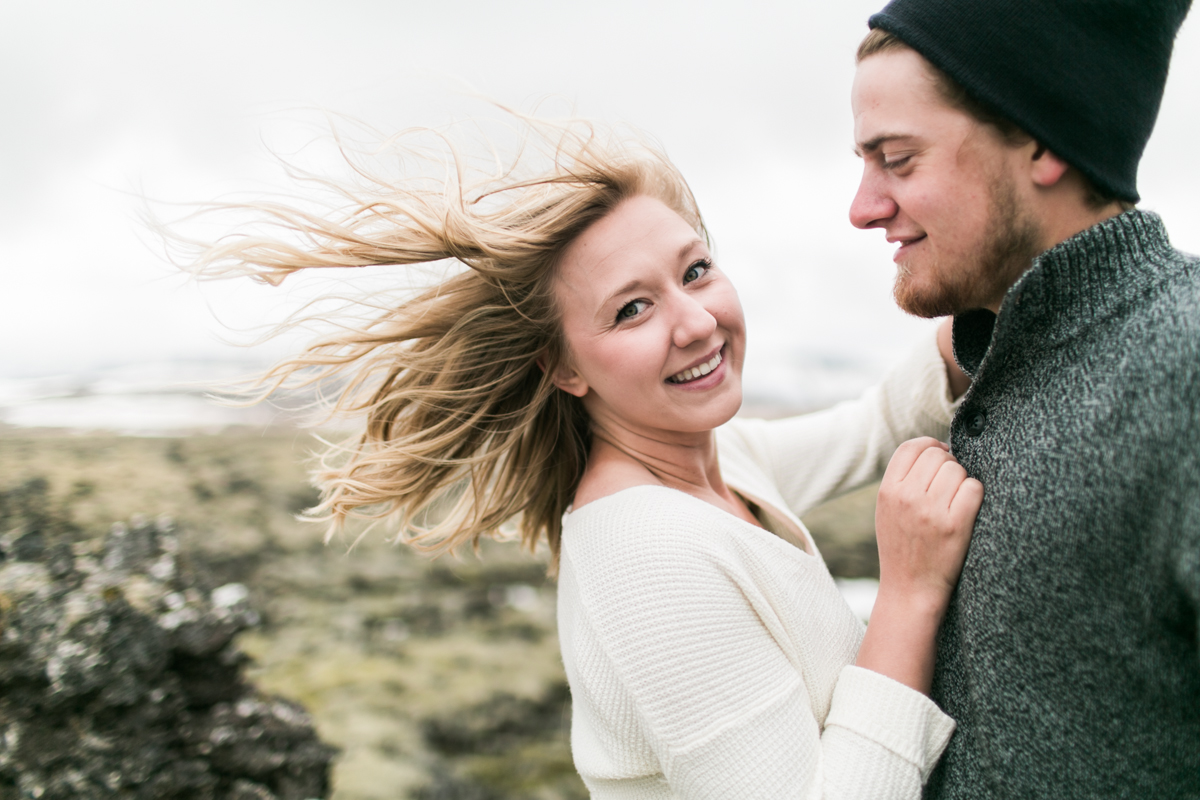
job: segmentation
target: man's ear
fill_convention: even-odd
[[[1035,143],[1036,147],[1032,155],[1030,166],[1030,176],[1035,185],[1044,188],[1052,187],[1060,181],[1070,168],[1068,164],[1055,154],[1039,143]]]

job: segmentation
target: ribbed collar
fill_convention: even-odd
[[[1041,254],[1007,293],[997,316],[981,308],[955,316],[954,333],[955,357],[966,373],[974,376],[993,342],[1019,332],[1031,334],[1044,346],[1068,339],[1093,323],[1106,318],[1165,277],[1161,268],[1174,252],[1160,218],[1152,213],[1132,209],[1085,230]]]

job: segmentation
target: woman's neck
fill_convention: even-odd
[[[661,436],[639,432],[596,427],[593,431],[593,445],[589,460],[589,469],[594,464],[599,468],[636,468],[643,471],[663,485],[689,492],[720,491],[725,488],[720,473],[714,433],[710,431],[694,434]]]
[[[576,494],[574,506],[579,508],[589,503],[628,488],[647,485],[659,485],[675,489],[712,504],[753,524],[758,524],[745,503],[726,486],[721,475],[714,433],[710,431],[693,433],[637,431],[624,426],[593,420],[593,442],[584,475]]]

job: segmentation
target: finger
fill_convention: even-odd
[[[968,477],[965,469],[954,460],[946,460],[940,466],[929,487],[928,492],[931,501],[939,508],[949,508],[961,485]]]
[[[922,437],[904,442],[896,450],[885,471],[884,480],[897,481],[903,481],[911,469],[923,452],[932,446],[940,445],[941,443],[931,437]]]
[[[960,520],[971,520],[972,524],[980,509],[984,493],[984,488],[981,482],[973,478],[967,478],[959,486],[950,505],[950,512],[953,517]]]
[[[928,493],[929,489],[942,465],[948,461],[953,461],[953,457],[938,447],[931,446],[925,449],[920,455],[905,479],[905,484],[914,490],[924,493]]]

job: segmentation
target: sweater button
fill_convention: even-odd
[[[977,437],[983,433],[987,425],[986,412],[981,409],[969,410],[965,417],[965,430],[968,435],[972,437]]]

